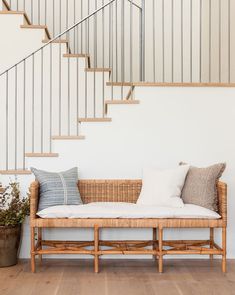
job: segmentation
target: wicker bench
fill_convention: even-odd
[[[222,271],[226,273],[226,237],[227,215],[227,187],[225,183],[218,182],[217,187],[218,188],[219,212],[221,219],[155,219],[157,218],[129,219],[124,218],[110,219],[103,218],[95,219],[90,218],[62,219],[47,219],[36,217],[39,196],[40,184],[36,181],[30,185],[30,217],[31,239],[31,266],[32,272],[35,272],[35,255],[41,260],[43,255],[54,254],[85,254],[94,256],[94,271],[99,272],[99,256],[107,254],[141,254],[152,255],[158,262],[158,268],[159,272],[163,272],[163,255],[174,254],[192,254],[209,255],[212,260],[214,255],[222,255]],[[124,202],[135,203],[140,193],[142,184],[142,180],[80,180],[78,183],[79,190],[84,203],[97,202]],[[44,240],[42,236],[42,228],[94,228],[94,241],[58,241]],[[153,236],[151,240],[115,241],[99,240],[99,233],[102,228],[151,228],[153,231]],[[163,240],[163,230],[167,228],[210,228],[210,236],[208,240]],[[214,228],[222,228],[222,247],[218,246],[214,241]]]

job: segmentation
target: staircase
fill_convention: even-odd
[[[1,46],[0,51],[6,46],[5,53],[0,64],[0,132],[2,140],[0,152],[0,174],[30,174],[27,165],[27,159],[34,157],[60,157],[54,149],[54,141],[62,140],[68,142],[72,140],[85,140],[85,136],[82,132],[82,125],[92,123],[110,123],[109,106],[121,104],[130,105],[140,103],[135,98],[135,86],[212,87],[235,87],[234,39],[235,34],[231,12],[235,4],[235,0],[223,1],[189,1],[135,0],[45,0],[41,1],[21,0],[0,0],[0,30],[6,30],[9,34]],[[22,37],[16,43],[11,36],[18,34]],[[30,48],[25,48],[24,40],[31,40]],[[21,50],[25,52],[22,59]]]
[[[11,16],[23,15],[23,22],[20,26],[20,30],[27,30],[31,32],[40,32],[41,46],[22,59],[12,65],[8,64],[0,76],[1,104],[5,106],[1,112],[1,133],[6,140],[1,150],[0,167],[0,174],[31,174],[26,165],[26,158],[37,157],[56,157],[60,155],[53,150],[53,140],[84,140],[85,136],[81,134],[82,125],[91,122],[112,122],[108,114],[109,104],[124,104],[128,105],[140,103],[134,98],[133,73],[133,68],[129,68],[129,82],[123,55],[120,63],[117,50],[114,45],[114,38],[117,45],[119,37],[123,43],[126,34],[118,36],[125,28],[124,23],[118,23],[118,19],[113,16],[119,9],[123,10],[124,1],[122,1],[120,7],[117,0],[110,1],[96,9],[84,18],[53,38],[47,26],[39,24],[33,24],[25,11],[12,11],[8,2],[3,0],[3,9],[0,14]],[[102,42],[97,41],[97,27],[102,27]],[[106,32],[104,15],[108,13],[110,28]],[[109,41],[108,58],[105,46],[105,37],[107,33]],[[131,16],[135,7],[131,1],[129,1]],[[84,42],[84,46],[79,46],[79,42]],[[79,36],[83,31],[83,37]],[[80,26],[84,27],[81,32]]]

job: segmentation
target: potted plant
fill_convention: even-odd
[[[28,198],[21,198],[20,193],[19,186],[19,182],[11,182],[8,187],[5,188],[4,189],[0,183],[0,267],[4,267],[14,265],[17,263],[18,250],[19,248],[21,233],[21,225],[25,219],[26,216],[29,215],[29,202]]]

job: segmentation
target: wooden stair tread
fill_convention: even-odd
[[[25,156],[28,157],[59,157],[59,154],[57,153],[26,153]]]
[[[31,174],[31,171],[30,170],[18,169],[16,170],[0,170],[0,174],[11,175],[17,175],[15,174],[23,175],[27,175]]]
[[[110,118],[79,118],[78,121],[81,122],[110,122],[113,120]]]
[[[138,100],[107,100],[106,99],[105,104],[138,104],[141,102]]]
[[[88,72],[110,72],[113,71],[109,68],[85,68],[85,71]]]
[[[38,29],[45,29],[48,27],[45,25],[34,25],[30,24],[32,25],[22,25],[19,27],[23,28],[27,28]]]
[[[21,25],[20,28],[27,29],[44,29],[49,40],[50,39],[51,39],[48,29],[46,25],[34,25],[30,24],[32,25]]]
[[[107,82],[106,85],[109,86],[133,86],[133,83],[131,82]]]
[[[71,136],[63,135],[59,135],[57,136],[52,136],[52,139],[55,140],[81,140],[85,139],[85,136],[79,135],[81,136]]]
[[[216,83],[212,82],[206,83],[202,83],[192,82],[194,83],[188,82],[173,82],[175,83],[167,82],[135,82],[134,81],[133,86],[150,87],[235,87],[235,83]]]
[[[23,15],[28,25],[31,25],[31,23],[27,14],[25,13],[27,12],[21,11],[14,11],[10,10],[6,10],[4,11],[0,11],[0,14],[13,15]]]
[[[74,58],[78,58],[85,57],[83,58],[90,57],[90,55],[88,54],[73,54],[67,53],[62,55],[64,56],[63,57]]]
[[[169,82],[124,82],[107,82],[106,85],[109,86],[138,86],[145,87],[143,86],[150,87],[235,87],[235,83],[216,83],[212,82],[208,83],[202,83],[192,82],[194,83],[188,82],[173,82],[175,83]]]

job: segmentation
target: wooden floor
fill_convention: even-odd
[[[29,261],[21,261],[17,266],[8,268],[0,268],[0,295],[45,295],[115,295],[153,295],[151,294],[164,295],[185,294],[189,295],[193,294],[198,295],[235,294],[235,260],[228,261],[228,271],[226,275],[221,272],[220,261],[215,260],[211,265],[209,260],[164,260],[164,274],[159,274],[156,268],[156,263],[152,260],[103,260],[100,262],[101,270],[99,274],[93,273],[93,262],[90,260],[45,260],[41,266],[39,266],[36,274],[30,273]]]

